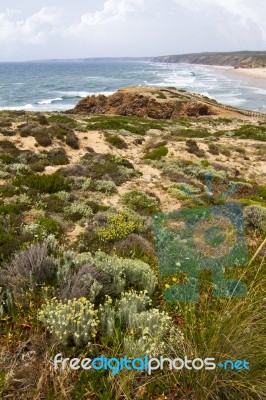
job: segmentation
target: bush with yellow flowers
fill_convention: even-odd
[[[98,312],[90,301],[83,297],[78,299],[69,300],[65,303],[55,298],[53,298],[43,305],[38,315],[39,320],[42,321],[49,331],[54,334],[64,345],[75,344],[77,347],[91,343],[96,336],[98,329],[99,321],[98,316]]]
[[[119,213],[108,213],[106,217],[106,223],[102,226],[98,227],[96,230],[97,235],[102,241],[107,242],[118,240],[125,238],[132,233],[138,233],[144,231],[144,222],[145,220],[134,213],[125,210]]]

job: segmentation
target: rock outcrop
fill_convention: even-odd
[[[82,113],[92,115],[98,115],[102,114],[128,116],[148,117],[154,119],[172,119],[184,116],[194,116],[194,117],[213,114],[211,106],[205,103],[199,98],[193,100],[186,94],[173,88],[169,89],[147,88],[138,88],[130,88],[122,89],[110,96],[98,95],[89,96],[81,100],[71,112],[76,113]]]

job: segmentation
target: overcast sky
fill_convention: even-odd
[[[61,58],[106,57],[129,56],[152,56],[207,51],[266,50],[266,0],[80,0],[35,0],[31,2],[18,0],[1,0],[0,7],[0,61]]]

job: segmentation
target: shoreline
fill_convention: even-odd
[[[261,79],[266,81],[266,67],[264,68],[236,68],[228,66],[224,66],[212,65],[211,66],[207,65],[206,66],[219,70],[233,74],[237,76],[242,76],[249,77],[255,79]]]

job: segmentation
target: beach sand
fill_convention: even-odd
[[[216,70],[220,71],[228,76],[233,79],[239,79],[242,81],[246,81],[246,82],[249,86],[253,86],[257,87],[264,88],[266,89],[266,68],[238,68],[236,69],[232,67],[224,66],[212,66],[206,65],[206,67]]]
[[[243,76],[250,77],[256,79],[265,79],[266,81],[266,68],[238,68],[236,69],[232,67],[222,66],[211,66],[211,68],[218,69],[222,71],[231,73],[236,75],[237,76]]]

